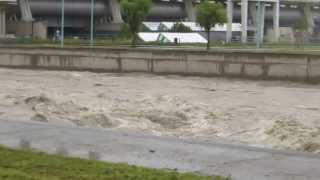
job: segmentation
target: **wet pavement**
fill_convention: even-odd
[[[315,154],[301,153],[258,148],[241,145],[233,145],[218,143],[207,143],[199,141],[187,140],[172,138],[159,137],[134,133],[125,133],[108,130],[89,128],[68,127],[44,123],[27,121],[25,122],[9,120],[0,120],[0,144],[5,146],[17,148],[24,144],[25,146],[30,144],[31,148],[50,153],[63,152],[67,155],[76,157],[87,158],[89,154],[93,154],[100,160],[111,162],[121,162],[155,168],[174,169],[184,172],[193,172],[210,175],[229,175],[235,180],[319,180],[320,174],[320,156]]]

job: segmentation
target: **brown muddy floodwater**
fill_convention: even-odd
[[[119,131],[126,131],[165,136],[175,136],[181,138],[218,139],[225,141],[250,144],[252,145],[320,153],[320,85],[308,85],[297,83],[281,81],[253,81],[219,78],[187,77],[169,75],[163,76],[133,73],[128,74],[79,72],[57,71],[42,71],[7,69],[0,69],[0,119],[4,119],[24,121],[37,121],[68,126],[90,127],[111,129]]]

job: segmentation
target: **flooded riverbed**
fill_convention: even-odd
[[[0,119],[8,119],[24,121],[37,121],[68,126],[91,127],[152,134],[160,136],[174,136],[182,138],[217,139],[222,139],[232,142],[248,143],[254,145],[320,153],[320,85],[309,85],[280,81],[251,81],[235,79],[172,76],[161,76],[135,73],[127,74],[79,72],[57,71],[41,71],[6,69],[0,69]]]

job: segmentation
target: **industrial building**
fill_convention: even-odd
[[[320,0],[226,0],[225,3],[228,19],[226,37],[226,42],[231,42],[233,38],[232,27],[232,23],[241,23],[241,42],[245,43],[261,29],[260,38],[268,41],[277,42],[282,37],[291,33],[290,27],[293,27],[298,22],[306,18],[308,23],[308,30],[311,35],[318,36],[319,33],[318,22],[320,22],[320,10],[319,8]],[[52,36],[56,30],[60,28],[61,24],[62,5],[61,0],[0,0],[0,37],[8,37],[8,35],[21,36],[32,36],[42,38],[46,38]],[[152,8],[149,15],[146,20],[151,22],[176,21],[185,21],[194,22],[196,18],[196,6],[199,0],[154,0]],[[66,36],[71,35],[76,36],[86,35],[90,30],[91,0],[65,0],[64,8],[65,20],[65,32]],[[97,34],[109,35],[118,32],[123,21],[118,0],[95,0],[94,7],[94,14],[95,18],[94,25],[94,29]],[[257,3],[262,3],[258,14],[258,8]]]

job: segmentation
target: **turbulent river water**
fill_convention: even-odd
[[[162,76],[135,73],[125,74],[58,71],[42,71],[7,69],[0,69],[0,119],[6,119],[24,121],[37,121],[68,126],[91,127],[150,134],[161,136],[175,136],[180,138],[217,139],[225,141],[250,144],[251,145],[320,153],[320,85],[309,85],[298,83],[279,81],[254,81],[234,79],[194,77],[187,77],[170,75]]]

